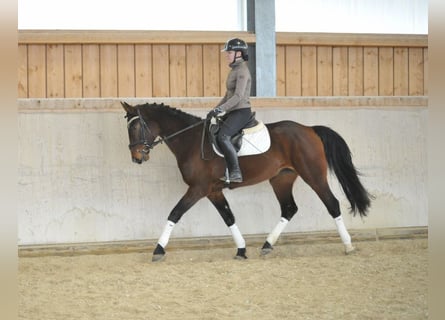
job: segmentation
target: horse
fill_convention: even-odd
[[[263,153],[246,157],[238,157],[243,177],[243,183],[228,183],[220,179],[226,170],[224,158],[217,156],[211,147],[210,139],[204,139],[209,125],[207,120],[163,104],[147,103],[133,106],[125,102],[121,102],[126,114],[129,145],[132,161],[139,164],[149,160],[151,150],[160,143],[165,143],[176,159],[183,180],[188,186],[187,190],[168,215],[167,221],[153,252],[152,261],[160,261],[165,257],[167,245],[174,227],[188,210],[201,199],[205,197],[212,203],[229,229],[237,248],[235,259],[247,259],[245,240],[236,224],[235,217],[223,193],[224,188],[233,189],[253,185],[268,180],[280,205],[281,217],[277,224],[268,235],[261,249],[260,255],[268,255],[286,226],[298,210],[292,192],[293,186],[297,178],[301,177],[316,193],[335,222],[337,230],[344,246],[344,254],[352,254],[355,250],[341,214],[339,202],[330,189],[327,177],[328,170],[334,172],[350,204],[349,212],[355,216],[358,212],[361,217],[367,216],[373,196],[366,190],[359,178],[360,174],[353,164],[350,150],[344,139],[334,130],[325,126],[308,126],[289,120],[265,124],[270,135],[270,148]],[[210,152],[213,156],[207,157]]]

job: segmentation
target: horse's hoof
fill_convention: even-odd
[[[246,252],[246,248],[238,248],[236,256],[233,258],[236,260],[243,260],[247,259]]]
[[[162,261],[165,255],[165,251],[163,247],[159,244],[158,243],[153,253],[152,262]]]
[[[272,252],[273,250],[273,248],[262,248],[260,254],[261,256],[265,256]]]
[[[261,250],[260,256],[264,256],[268,254],[273,251],[273,248],[271,244],[267,241],[266,241],[263,246]]]
[[[161,261],[165,258],[165,254],[154,254],[152,257],[152,262],[157,262]]]
[[[345,255],[348,255],[356,253],[356,249],[351,245],[353,244],[347,244],[349,245],[345,245]]]

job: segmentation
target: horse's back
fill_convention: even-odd
[[[291,152],[292,156],[295,157],[307,156],[311,158],[315,155],[324,157],[323,152],[323,145],[321,140],[315,131],[312,126],[308,126],[291,120],[285,120],[277,122],[265,124],[269,130],[272,146],[278,147],[278,149],[286,149]]]
[[[281,120],[281,121],[266,123],[265,124],[268,128],[283,127],[294,127],[292,126],[301,127],[305,127],[310,128],[310,127],[292,120]]]
[[[271,136],[276,135],[280,136],[285,135],[289,135],[293,137],[293,138],[300,137],[308,135],[314,135],[315,133],[312,127],[304,125],[300,123],[290,120],[284,120],[279,122],[267,123],[266,125],[271,135]]]

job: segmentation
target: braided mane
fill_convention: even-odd
[[[165,112],[170,115],[174,117],[183,119],[185,121],[189,124],[193,124],[203,119],[199,117],[185,112],[181,110],[162,103],[161,104],[151,103],[153,104],[147,103],[143,105],[141,105],[141,107],[146,108],[150,108]]]

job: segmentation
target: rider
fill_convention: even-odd
[[[207,118],[215,117],[221,113],[226,112],[224,124],[221,127],[217,136],[218,143],[224,156],[225,161],[229,172],[229,182],[242,182],[243,180],[235,148],[229,139],[242,129],[247,123],[251,116],[251,107],[249,99],[251,88],[251,75],[247,65],[248,55],[247,51],[248,47],[245,41],[238,38],[234,38],[227,41],[222,51],[226,53],[227,63],[231,68],[226,81],[226,91],[225,95],[215,108],[207,114]],[[226,181],[225,176],[220,179]]]

